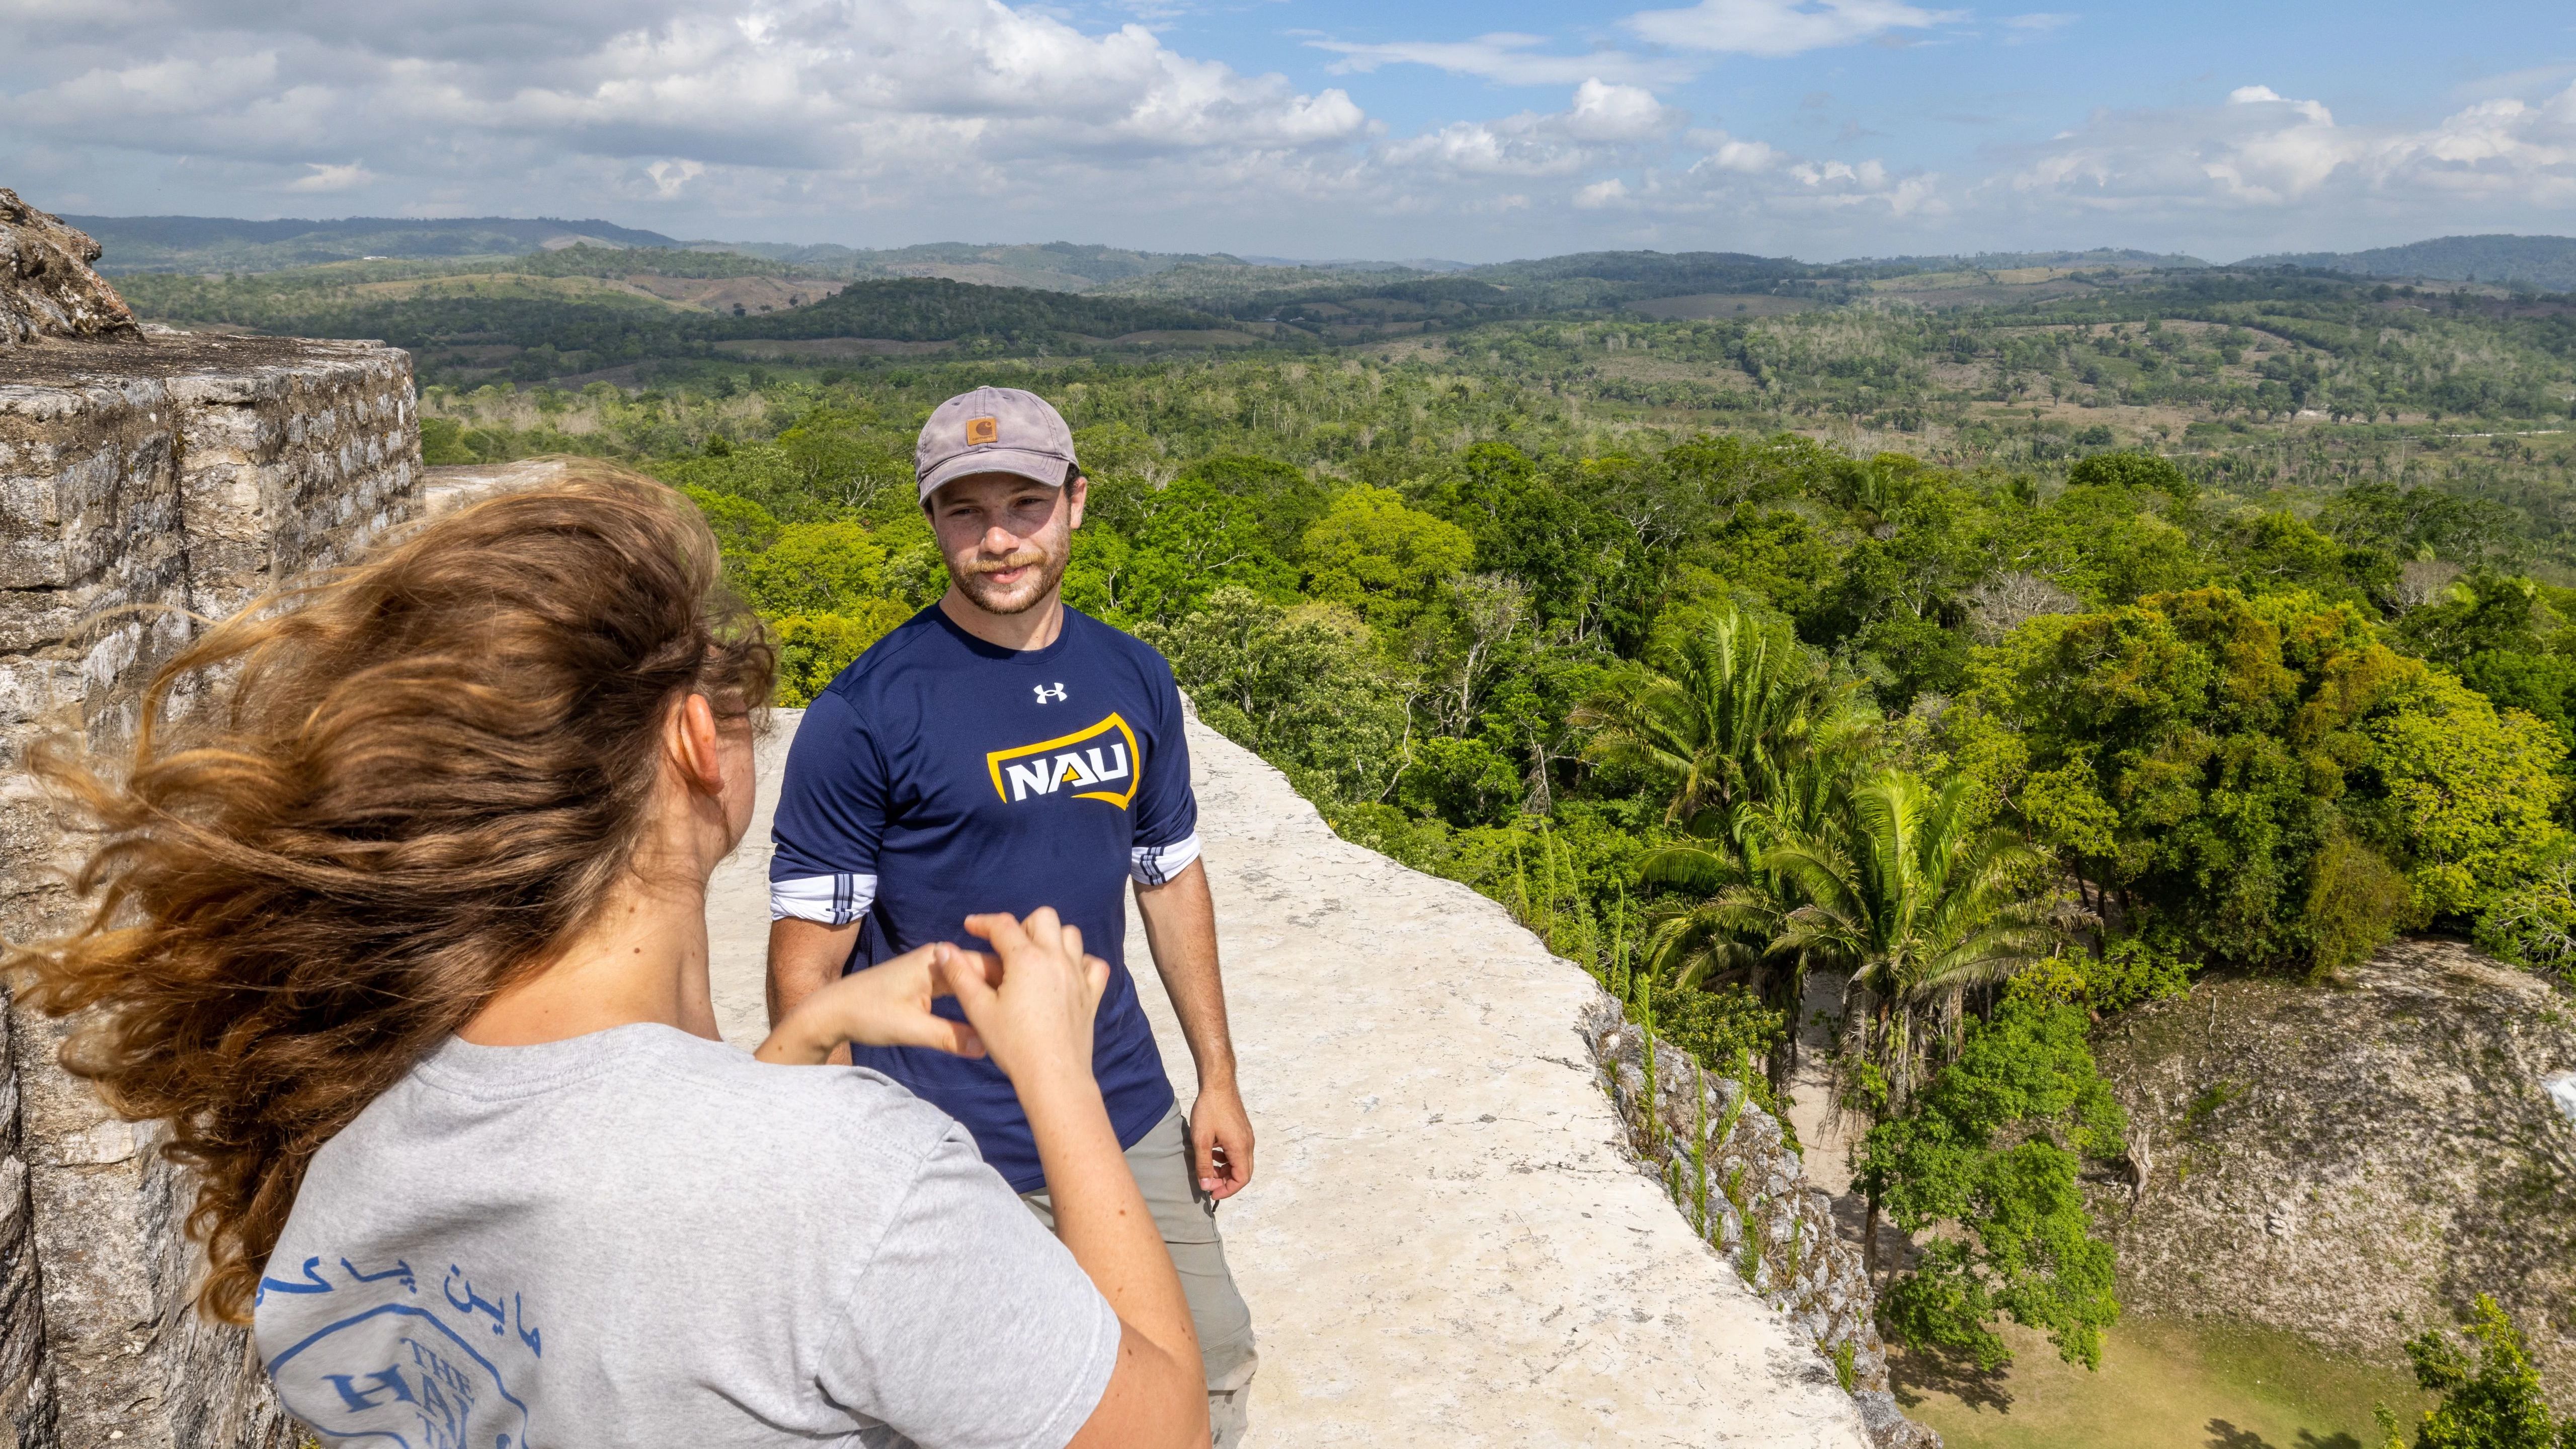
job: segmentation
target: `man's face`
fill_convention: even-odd
[[[954,584],[976,607],[995,615],[1015,615],[1045,602],[1058,586],[1069,559],[1071,530],[1080,524],[1088,480],[1078,477],[1061,489],[1012,474],[970,474],[942,485],[928,502],[929,515]]]

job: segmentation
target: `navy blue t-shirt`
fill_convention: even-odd
[[[864,919],[851,971],[938,940],[981,948],[962,928],[967,915],[1053,908],[1112,969],[1095,1025],[1093,1066],[1122,1146],[1134,1146],[1171,1107],[1174,1097],[1123,955],[1127,882],[1162,884],[1199,853],[1179,693],[1167,662],[1145,643],[1068,607],[1055,643],[1017,652],[973,638],[932,605],[871,647],[811,703],[789,753],[774,829],[771,911],[837,926]],[[1020,1192],[1044,1186],[1035,1144],[1009,1080],[988,1060],[966,1060],[928,1049],[853,1047],[854,1061],[898,1080],[966,1125],[988,1161]],[[954,1000],[940,1000],[941,1014],[959,1017]]]

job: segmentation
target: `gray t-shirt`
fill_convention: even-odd
[[[667,1027],[640,1024],[537,1047],[489,1048],[451,1039],[316,1153],[260,1288],[254,1340],[287,1408],[329,1443],[435,1449],[576,1449],[577,1445],[1059,1447],[1090,1417],[1115,1367],[1121,1323],[1072,1258],[983,1160],[965,1129],[886,1078],[863,1069],[774,1066]]]

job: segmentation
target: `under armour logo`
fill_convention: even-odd
[[[1062,701],[1066,699],[1067,693],[1065,685],[1059,682],[1051,686],[1042,684],[1034,686],[1036,703],[1042,705],[1051,701]]]

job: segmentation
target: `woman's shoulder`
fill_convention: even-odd
[[[935,1146],[957,1127],[951,1118],[890,1079],[862,1068],[769,1065],[735,1048],[663,1026],[637,1025],[538,1047],[481,1047],[452,1039],[376,1102],[315,1160],[318,1172],[335,1156],[368,1173],[392,1159],[426,1160],[460,1154],[511,1156],[518,1143],[544,1144],[544,1160],[521,1168],[567,1171],[569,1185],[617,1182],[648,1197],[777,1174],[831,1192],[900,1193]]]

